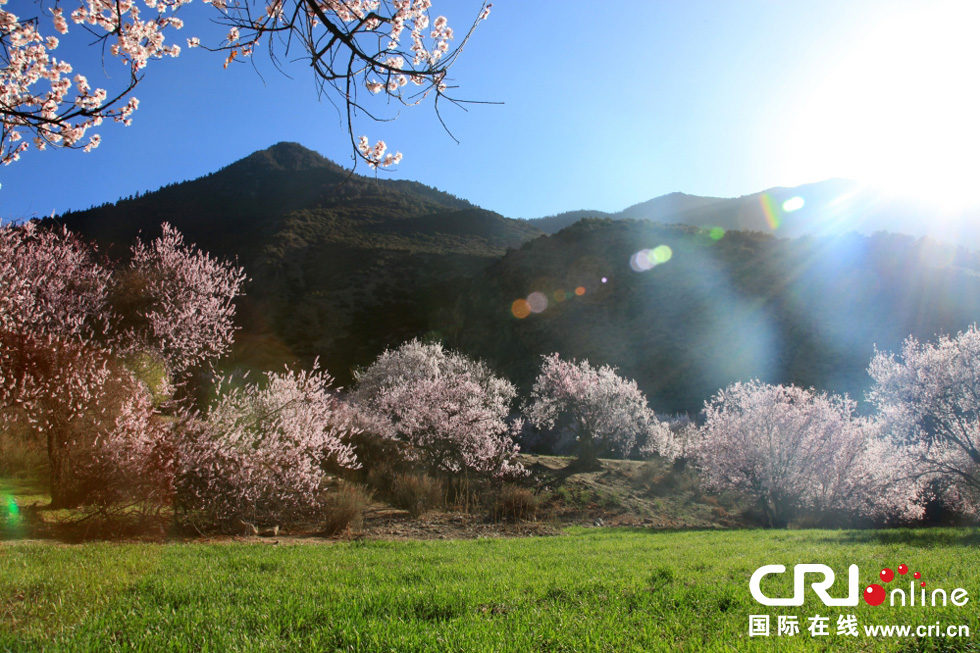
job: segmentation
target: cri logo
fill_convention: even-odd
[[[947,596],[946,590],[937,588],[927,595],[926,584],[918,570],[912,574],[908,594],[901,588],[892,589],[889,595],[883,586],[877,583],[869,585],[860,594],[859,570],[857,565],[850,565],[848,569],[848,596],[844,598],[832,598],[827,591],[834,584],[835,574],[831,568],[822,564],[799,564],[794,566],[794,590],[792,598],[771,598],[763,594],[760,587],[762,579],[767,575],[786,573],[785,565],[764,565],[755,571],[750,580],[750,591],[756,601],[765,606],[801,606],[804,602],[807,574],[820,574],[822,579],[811,582],[810,587],[826,606],[857,606],[861,597],[871,606],[881,605],[890,595],[890,605],[895,606],[897,601],[904,607],[908,599],[910,606],[940,605],[947,606],[947,599],[957,606],[964,606],[969,600],[966,589],[956,588]],[[895,579],[895,571],[884,567],[878,575],[882,583],[889,583]],[[905,576],[909,573],[908,565],[902,564],[897,567],[898,575]],[[915,589],[918,582],[920,592],[917,598]]]

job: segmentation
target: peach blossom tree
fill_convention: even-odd
[[[167,278],[165,291],[148,282],[138,301],[127,304],[117,301],[120,285],[117,271],[99,262],[95,249],[64,229],[43,229],[32,223],[0,230],[0,423],[20,423],[46,442],[51,472],[51,493],[54,506],[76,505],[91,496],[92,479],[113,477],[104,471],[86,475],[85,469],[98,470],[101,464],[90,459],[100,455],[107,466],[116,463],[138,475],[128,461],[144,460],[153,447],[143,440],[144,426],[158,410],[154,391],[142,376],[138,362],[148,357],[162,360],[164,384],[186,373],[190,365],[220,355],[231,346],[233,301],[244,281],[243,272],[234,265],[208,258],[184,243],[176,232],[165,226],[163,236],[149,246],[135,245],[130,267],[147,280]],[[159,324],[168,319],[182,322],[165,328]]]
[[[770,526],[785,526],[793,517],[806,513],[822,516],[844,513],[879,518],[895,517],[909,519],[923,515],[921,485],[905,481],[906,462],[889,440],[880,437],[878,423],[855,416],[855,402],[847,398],[795,387],[750,381],[732,384],[706,402],[703,427],[687,448],[710,489],[736,491],[755,501]]]
[[[899,449],[903,458],[913,460],[914,466],[910,473],[914,478],[931,480],[942,488],[944,500],[953,507],[969,514],[980,512],[980,330],[974,325],[955,336],[940,336],[936,342],[922,343],[911,337],[906,340],[899,354],[877,352],[868,369],[875,382],[868,397],[878,409],[882,427]]]
[[[185,416],[185,424],[176,440],[177,463],[176,476],[178,507],[182,521],[197,527],[215,527],[224,531],[240,531],[243,522],[261,526],[286,526],[316,517],[323,504],[325,470],[329,468],[352,468],[358,466],[353,450],[347,439],[353,432],[350,415],[331,391],[332,378],[314,365],[314,370],[267,373],[262,381],[233,383],[227,376],[219,380],[217,401],[201,416]]]
[[[627,456],[638,447],[642,455],[658,454],[669,459],[677,457],[676,444],[667,425],[659,420],[647,404],[647,400],[634,381],[620,377],[614,368],[606,365],[596,368],[586,361],[563,361],[558,354],[543,357],[541,369],[533,385],[530,401],[524,410],[532,423],[539,428],[551,429],[565,424],[574,432],[579,465],[589,468],[597,467],[599,455]]]
[[[354,401],[383,420],[389,435],[407,445],[407,456],[433,473],[446,474],[472,473],[490,477],[503,477],[524,474],[523,468],[517,460],[518,448],[512,437],[519,424],[509,426],[507,420],[516,391],[511,383],[497,376],[484,364],[443,348],[442,344],[426,344],[413,339],[394,350],[386,350],[365,370],[358,374]]]

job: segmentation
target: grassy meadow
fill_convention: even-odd
[[[358,540],[328,544],[216,543],[127,544],[99,543],[68,545],[22,541],[0,542],[0,651],[537,651],[922,650],[980,650],[977,638],[844,636],[836,634],[836,616],[854,613],[860,625],[967,625],[972,635],[980,631],[976,602],[980,594],[980,535],[976,530],[948,529],[871,531],[767,530],[669,532],[633,529],[573,528],[558,537],[429,541]],[[856,608],[825,607],[810,594],[802,607],[766,608],[752,600],[747,581],[761,564],[794,564],[815,561],[832,566],[839,578],[831,594],[844,595],[847,565],[860,565],[862,587],[876,580],[879,569],[905,563],[933,588],[966,588],[970,600],[965,607],[871,607],[863,602]],[[794,636],[748,637],[749,614],[772,615],[796,615],[801,632]],[[831,617],[829,636],[810,636],[806,620],[817,614]],[[792,595],[789,573],[762,586],[769,596]]]

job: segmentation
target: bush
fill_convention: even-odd
[[[389,463],[382,462],[371,466],[363,476],[365,485],[378,496],[387,499],[391,499],[394,478],[400,473],[395,466]]]
[[[540,499],[529,489],[509,484],[505,484],[496,495],[492,510],[492,517],[494,521],[509,521],[513,522],[534,520],[541,503]]]
[[[902,466],[906,464],[893,444],[877,436],[878,425],[855,416],[856,403],[847,398],[792,386],[772,385],[752,381],[732,384],[714,396],[704,409],[705,421],[697,441],[688,444],[691,457],[702,472],[706,489],[737,492],[756,502],[766,525],[784,527],[793,519],[806,515],[919,516],[923,508],[915,500],[918,491],[914,482],[897,483]]]
[[[439,480],[423,474],[398,474],[393,479],[389,498],[392,505],[408,511],[413,517],[417,517],[427,512],[443,505],[444,489],[443,485]]]
[[[329,493],[323,502],[323,513],[322,530],[325,535],[332,536],[347,532],[354,534],[360,533],[363,527],[363,515],[371,499],[370,494],[359,486],[348,484],[343,484],[337,489]]]

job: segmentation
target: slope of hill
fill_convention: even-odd
[[[980,319],[980,255],[927,240],[889,234],[780,238],[763,232],[757,221],[780,216],[758,212],[798,195],[808,197],[803,209],[783,215],[777,236],[824,224],[830,233],[882,208],[856,213],[858,204],[844,202],[850,182],[831,182],[731,200],[675,194],[631,207],[624,214],[722,226],[727,232],[629,219],[588,219],[547,237],[529,221],[511,220],[419,183],[353,176],[321,156],[296,144],[280,143],[207,176],[61,218],[70,228],[97,239],[118,255],[141,231],[154,236],[163,221],[171,222],[206,251],[239,259],[252,278],[239,313],[241,327],[232,364],[268,368],[317,356],[342,385],[351,382],[353,368],[368,364],[382,351],[412,337],[428,336],[486,360],[526,389],[531,383],[541,355],[551,353],[618,366],[624,375],[637,379],[658,411],[698,411],[708,397],[729,382],[753,377],[863,395],[873,348],[895,349],[908,334],[930,339],[938,332],[955,332]],[[518,319],[513,302],[537,292],[548,308]]]

